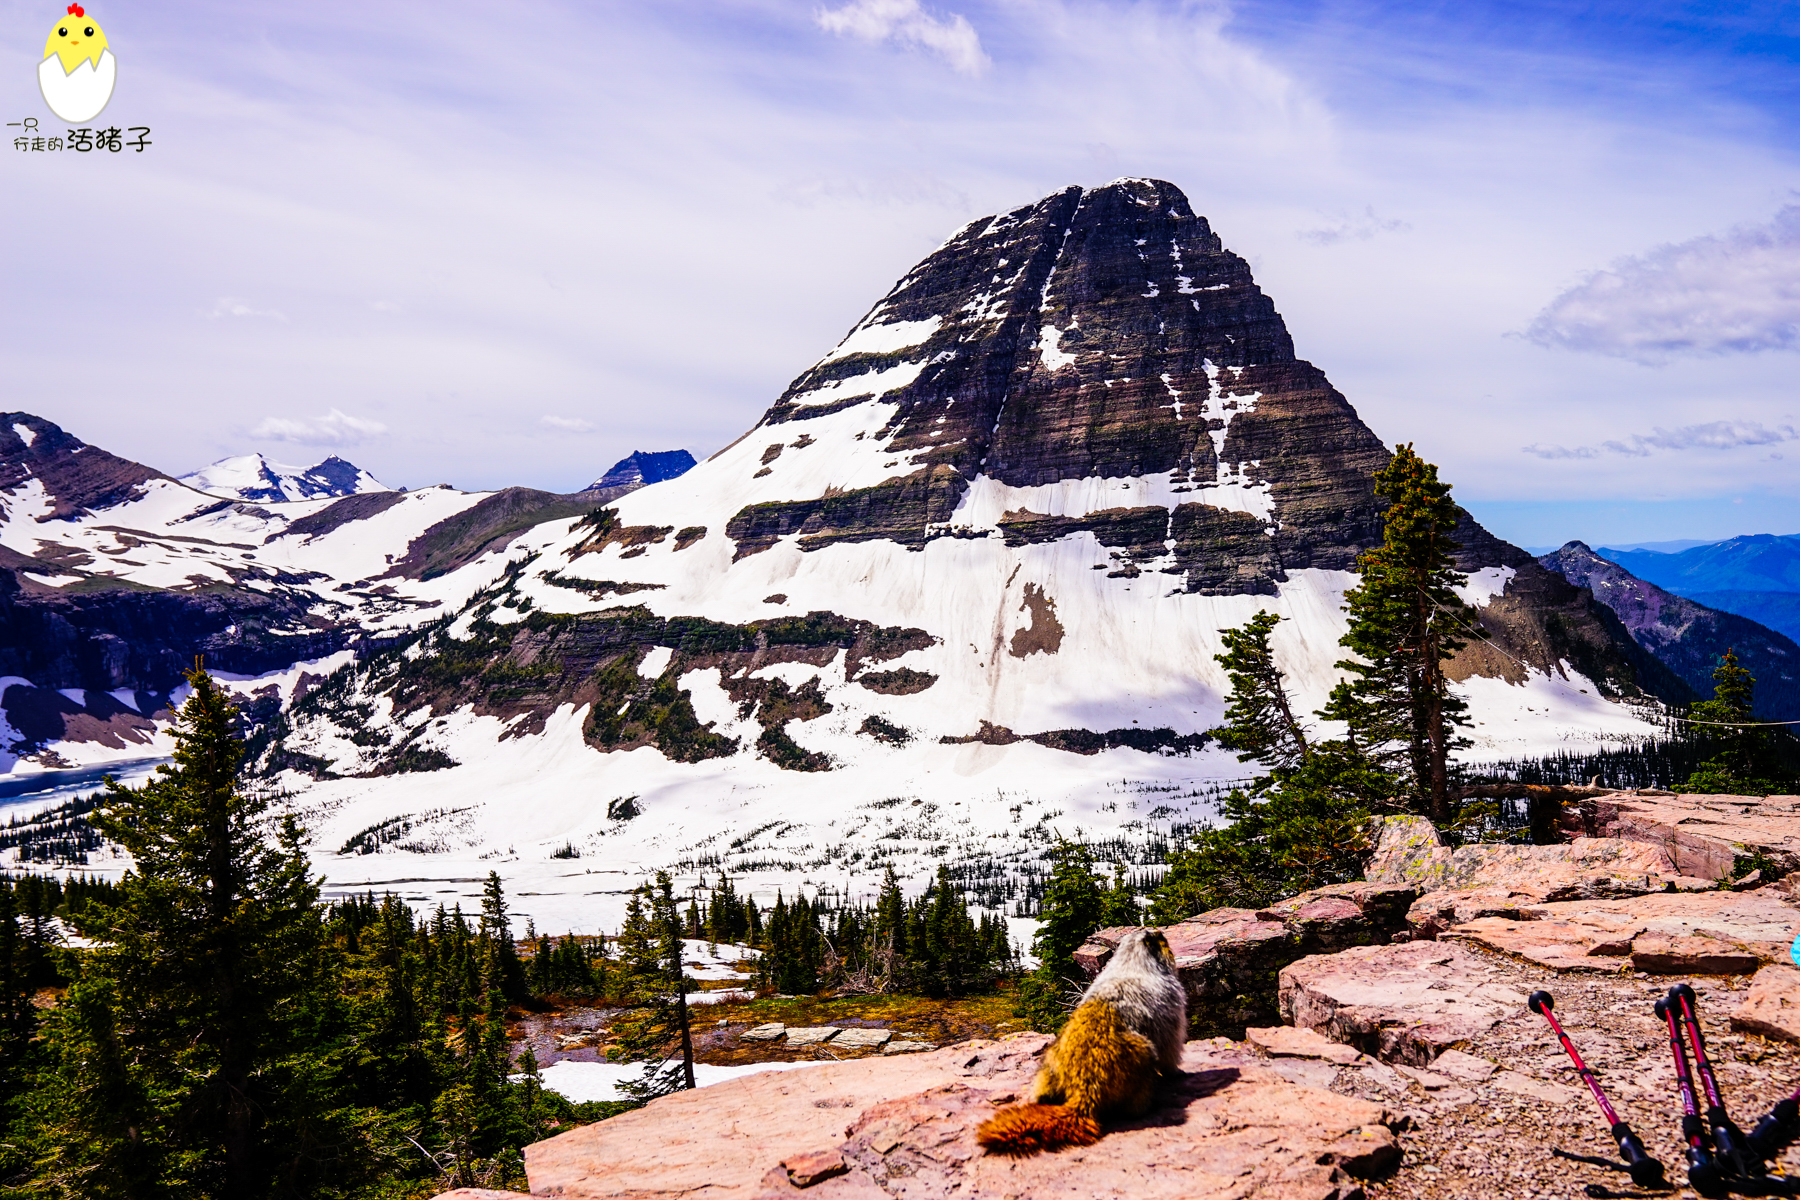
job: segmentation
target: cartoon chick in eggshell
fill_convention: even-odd
[[[38,70],[40,89],[49,108],[62,120],[79,125],[90,121],[102,111],[110,100],[116,78],[116,59],[108,47],[105,34],[80,4],[69,4],[65,18],[58,21],[46,43],[45,57]]]

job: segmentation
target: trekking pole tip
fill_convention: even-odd
[[[1673,987],[1668,991],[1671,998],[1685,999],[1690,1005],[1694,1005],[1697,1001],[1696,993],[1690,984],[1684,982]]]
[[[1547,1010],[1554,1008],[1554,1000],[1550,993],[1544,990],[1539,990],[1532,993],[1528,999],[1528,1010],[1541,1015]]]
[[[1666,1018],[1670,1008],[1669,999],[1666,997],[1656,999],[1653,1006],[1655,1015],[1660,1018]]]

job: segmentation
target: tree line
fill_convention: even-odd
[[[174,761],[137,790],[110,783],[92,826],[130,853],[134,866],[117,884],[30,876],[0,880],[0,1197],[19,1200],[139,1200],[194,1197],[423,1197],[449,1186],[523,1185],[522,1146],[572,1122],[591,1121],[694,1082],[683,938],[762,946],[758,986],[799,993],[830,987],[920,989],[951,996],[994,983],[1014,962],[1001,921],[973,915],[945,874],[909,903],[891,875],[874,905],[833,907],[796,895],[764,910],[725,878],[682,907],[665,872],[635,890],[616,938],[517,936],[498,875],[489,873],[479,913],[441,907],[422,917],[394,895],[322,902],[293,818],[241,778],[244,750],[231,700],[199,669],[176,724]],[[515,1060],[507,1034],[508,1016],[562,997],[617,1008],[611,1054],[645,1066],[621,1102],[575,1105],[545,1088],[529,1047]],[[86,941],[79,949],[63,944],[59,923]]]

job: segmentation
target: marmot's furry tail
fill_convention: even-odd
[[[977,1140],[992,1153],[1023,1155],[1064,1146],[1093,1144],[1100,1139],[1100,1127],[1094,1119],[1067,1105],[1034,1104],[1015,1105],[1002,1110],[980,1126],[977,1132]]]

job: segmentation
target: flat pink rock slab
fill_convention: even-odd
[[[792,1072],[758,1074],[660,1099],[645,1108],[527,1147],[526,1160],[534,1194],[614,1200],[732,1200],[803,1195],[821,1200],[927,1200],[952,1196],[974,1200],[1080,1200],[1101,1196],[1208,1200],[1331,1200],[1354,1191],[1351,1171],[1371,1172],[1397,1161],[1399,1150],[1387,1123],[1393,1119],[1377,1104],[1284,1081],[1243,1047],[1197,1042],[1189,1044],[1183,1075],[1167,1089],[1163,1105],[1141,1120],[1114,1124],[1098,1145],[1015,1159],[985,1154],[974,1140],[975,1127],[1026,1089],[1048,1038],[1018,1034],[1001,1042],[974,1042],[914,1056],[849,1061]]]

